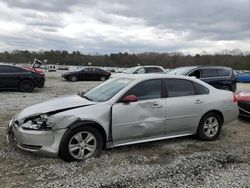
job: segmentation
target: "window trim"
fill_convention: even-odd
[[[195,95],[199,96],[202,95],[209,95],[210,93],[210,92],[209,88],[206,87],[196,82],[192,81],[191,81],[193,85],[195,91]],[[204,87],[207,89],[208,89],[208,93],[206,94],[198,94],[197,89],[195,86],[196,83],[198,85]]]
[[[193,96],[197,96],[197,92],[194,85],[193,81],[187,79],[179,78],[165,78],[164,81],[166,96],[165,98],[167,99],[168,98],[177,98],[182,97]],[[169,80],[183,80],[191,82],[191,83],[193,87],[194,91],[195,94],[193,95],[177,96],[173,97],[169,97],[168,94],[168,89],[166,87],[166,81]]]
[[[228,76],[222,76],[212,77],[208,77],[202,78],[202,77],[198,79],[209,79],[224,78],[231,78],[233,71],[232,69],[228,68],[224,67],[226,68],[221,67],[223,68],[218,67],[214,67],[208,68],[204,67],[198,68],[200,67],[193,69],[186,74],[187,75],[189,76],[189,74],[197,70],[203,71],[201,70],[206,69],[226,69],[230,71],[230,75]],[[202,71],[201,74],[200,76],[202,76]],[[217,70],[216,71],[217,73]]]
[[[165,95],[165,91],[163,90],[163,86],[165,89],[165,85],[164,87],[165,83],[164,80],[161,78],[155,78],[153,79],[143,80],[137,83],[133,86],[131,87],[127,90],[122,95],[114,104],[118,103],[122,103],[122,98],[124,98],[127,93],[132,89],[137,86],[137,85],[147,81],[158,80],[162,81],[161,82],[161,97],[159,98],[155,98],[158,99],[166,98]],[[144,99],[142,100],[137,100],[140,101],[153,100],[155,99]]]

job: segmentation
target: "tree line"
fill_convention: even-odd
[[[250,70],[250,54],[246,54],[240,53],[235,54],[229,51],[225,53],[211,54],[204,54],[204,53],[193,55],[186,55],[180,52],[172,53],[158,53],[152,52],[132,54],[127,52],[123,53],[112,53],[107,55],[91,54],[87,55],[83,54],[78,51],[69,52],[64,50],[64,51],[53,50],[47,51],[26,51],[17,50],[9,52],[0,52],[0,62],[11,63],[32,63],[35,58],[42,61],[46,60],[47,64],[74,65],[88,65],[91,61],[91,65],[97,66],[120,67],[130,67],[138,65],[160,65],[166,68],[174,68],[182,66],[197,65],[209,65],[228,66],[240,70]]]

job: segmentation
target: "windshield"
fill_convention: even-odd
[[[193,69],[193,67],[180,67],[182,68],[177,68],[172,70],[168,72],[168,74],[175,75],[185,75]]]
[[[128,74],[133,74],[137,69],[137,67],[133,67],[128,69],[123,73]]]
[[[112,79],[109,81],[105,82],[102,84],[92,89],[83,95],[83,97],[87,98],[89,100],[96,102],[104,102],[110,99],[115,95],[121,90],[133,81],[133,79],[125,78],[115,78],[117,79]]]

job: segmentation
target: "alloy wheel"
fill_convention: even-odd
[[[70,155],[75,158],[81,160],[90,157],[95,151],[97,147],[97,141],[95,137],[92,133],[85,131],[81,131],[83,132],[79,132],[72,136],[72,137],[70,140],[68,147]]]
[[[209,137],[212,137],[216,135],[219,129],[219,124],[218,120],[214,117],[208,117],[210,118],[206,119],[203,127],[205,135]]]

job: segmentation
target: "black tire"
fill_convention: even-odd
[[[197,136],[201,139],[203,140],[210,141],[216,140],[219,136],[221,132],[222,123],[222,119],[220,115],[218,113],[212,112],[208,112],[210,113],[205,114],[202,118],[199,125],[197,132]],[[207,127],[207,124],[211,118],[217,121],[218,125],[217,131],[216,128],[214,131],[210,131],[209,130],[210,129],[205,127]],[[209,132],[210,132],[210,133],[215,132],[214,135],[212,133],[209,137],[208,134]],[[215,121],[214,122],[215,124]]]
[[[77,77],[75,76],[71,76],[70,79],[70,81],[75,82],[77,81]]]
[[[106,79],[106,77],[105,76],[101,76],[100,79],[100,81],[105,81]]]
[[[95,157],[99,156],[102,150],[104,142],[103,141],[102,134],[95,128],[91,126],[86,125],[83,125],[71,130],[70,128],[64,135],[61,141],[59,150],[59,154],[62,159],[67,162],[78,161],[82,161],[86,159],[87,158],[82,159],[75,158],[71,153],[70,155],[69,146],[70,142],[74,136],[78,133],[82,132],[86,132],[90,133],[95,137],[96,141],[96,148],[93,153],[89,156],[86,158]]]
[[[30,80],[24,80],[20,82],[19,87],[21,91],[26,92],[33,92],[33,91],[35,87],[34,83]]]
[[[232,90],[230,86],[223,86],[222,88],[223,90],[232,91]]]

